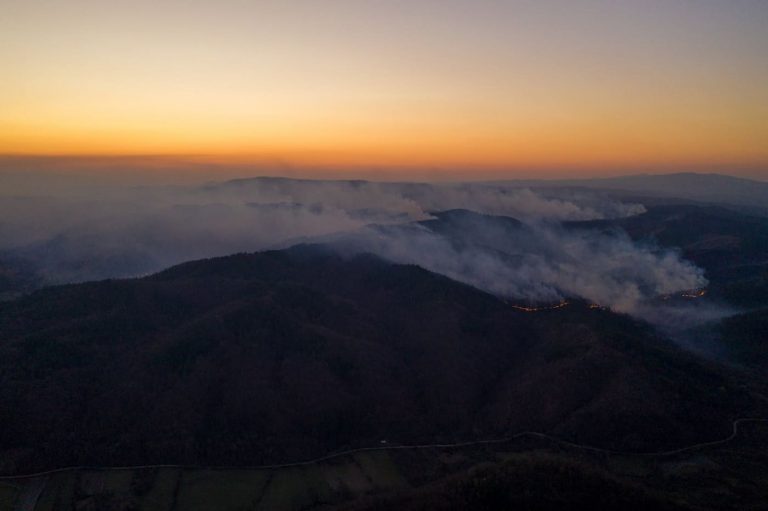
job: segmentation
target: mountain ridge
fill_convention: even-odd
[[[755,405],[722,368],[696,359],[629,318],[580,305],[532,314],[517,310],[496,297],[414,266],[392,264],[367,254],[346,259],[323,247],[301,247],[283,251],[238,255],[187,263],[145,278],[70,285],[42,290],[0,307],[0,417],[6,425],[0,433],[0,459],[5,473],[81,461],[106,465],[141,461],[248,465],[299,458],[388,439],[398,441],[467,439],[534,429],[584,443],[638,449],[707,440],[733,418]]]

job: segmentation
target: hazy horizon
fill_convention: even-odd
[[[727,166],[675,166],[661,169],[638,166],[610,170],[564,166],[555,168],[505,168],[427,167],[410,166],[390,167],[373,165],[348,167],[296,165],[286,161],[236,161],[209,156],[169,155],[4,155],[0,154],[0,178],[8,182],[9,176],[64,180],[91,180],[95,183],[136,184],[190,184],[262,177],[321,180],[361,180],[379,182],[477,182],[500,181],[551,181],[605,179],[633,176],[686,174],[721,175],[764,182],[768,181],[768,169],[761,167],[735,168]]]

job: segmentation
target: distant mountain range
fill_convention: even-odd
[[[697,201],[747,206],[768,210],[768,182],[720,174],[686,173],[642,174],[601,178],[559,179],[516,179],[473,183],[479,185],[548,188],[573,187],[599,190],[631,192],[637,195],[644,194],[669,198],[688,199]],[[360,180],[316,180],[273,177],[256,177],[239,179],[218,183],[211,183],[201,189],[209,191],[244,190],[254,186],[262,188],[277,190],[290,186],[318,186],[334,184],[342,184],[351,188],[361,188],[375,182]],[[399,182],[374,183],[384,189],[398,189],[409,194],[421,193],[431,185],[427,183]]]
[[[687,199],[698,201],[751,207],[768,214],[768,182],[717,174],[687,173],[673,173],[671,174],[643,174],[602,178],[554,180],[518,180],[504,181],[500,183],[539,188],[562,187],[580,187],[599,190],[631,192],[637,195],[650,195],[668,198]]]

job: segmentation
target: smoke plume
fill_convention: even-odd
[[[37,285],[146,274],[186,260],[285,246],[308,240],[329,242],[344,252],[371,252],[395,262],[415,264],[503,297],[527,303],[549,303],[576,297],[618,311],[650,318],[663,317],[651,304],[655,297],[706,286],[703,272],[675,252],[637,243],[621,232],[569,228],[566,221],[607,219],[644,213],[644,206],[619,202],[584,192],[541,191],[488,184],[377,183],[360,181],[316,181],[275,178],[258,178],[190,187],[149,187],[85,189],[67,188],[66,193],[49,190],[21,195],[5,189],[0,201],[0,268],[8,274],[33,274]]]

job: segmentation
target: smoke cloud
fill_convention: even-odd
[[[377,183],[360,181],[316,181],[279,178],[258,178],[190,187],[150,187],[50,190],[21,194],[5,189],[0,201],[0,275],[34,275],[34,279],[22,279],[27,287],[103,278],[134,276],[152,272],[186,260],[287,246],[303,241],[328,242],[345,252],[371,252],[395,262],[415,264],[506,298],[528,303],[550,303],[573,297],[659,322],[664,316],[652,303],[655,297],[706,286],[703,272],[675,252],[633,242],[625,233],[568,228],[564,221],[606,219],[644,213],[644,206],[619,202],[585,192],[545,191],[488,184]],[[6,278],[6,287],[13,291],[13,279]]]
[[[553,303],[569,298],[578,298],[618,311],[655,319],[663,316],[649,313],[657,308],[649,305],[657,297],[706,286],[703,270],[684,260],[676,252],[638,244],[620,232],[606,233],[582,230],[568,230],[556,224],[505,224],[463,211],[440,215],[436,225],[426,222],[414,226],[370,227],[361,232],[335,240],[338,245],[351,252],[372,252],[397,262],[414,264],[501,296],[527,303]]]

